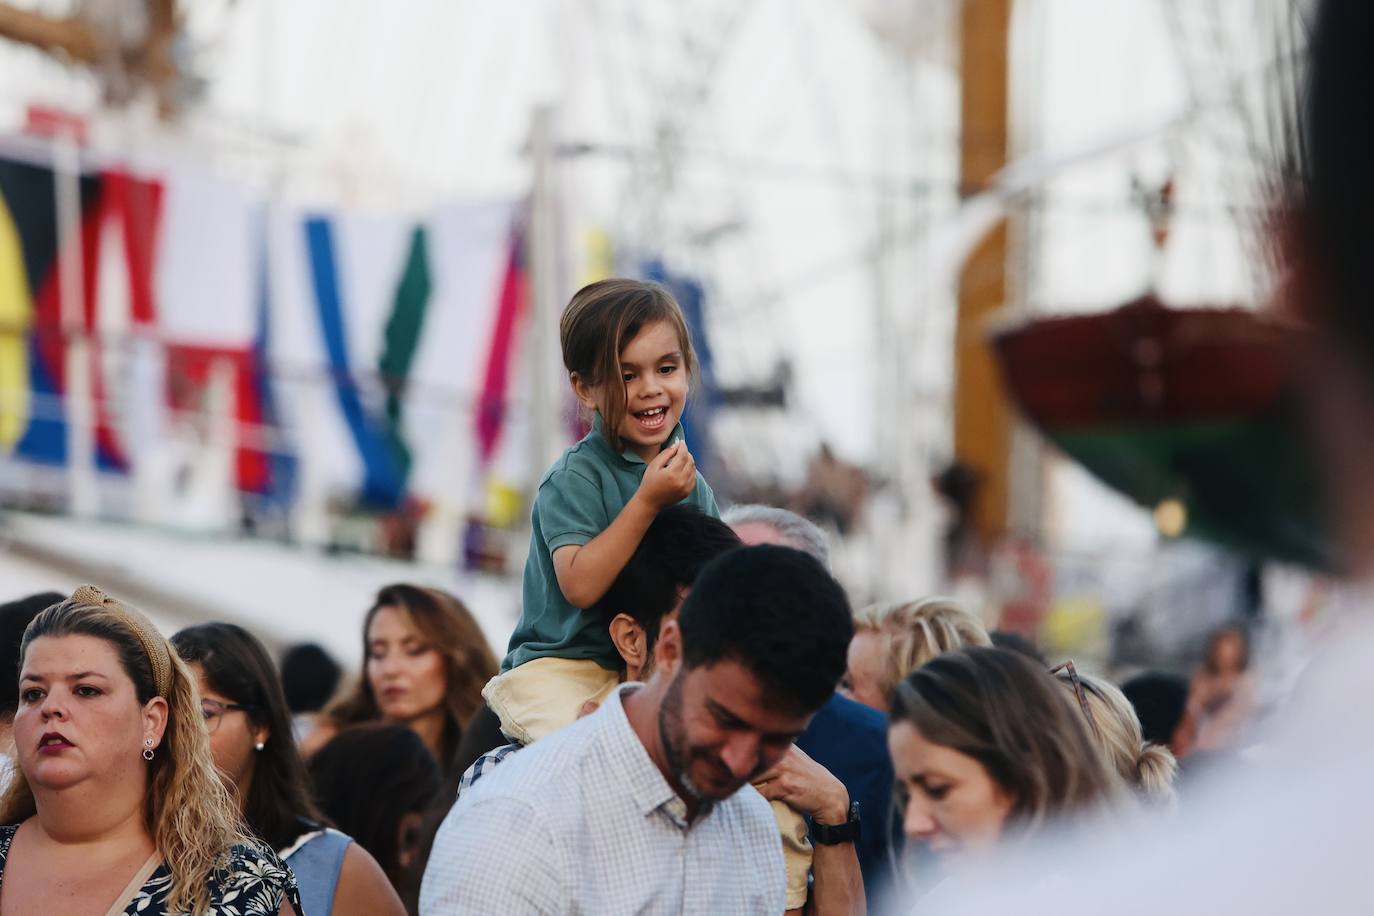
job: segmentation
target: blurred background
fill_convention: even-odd
[[[240,622],[274,645],[313,639],[356,667],[360,619],[377,587],[399,579],[440,585],[463,597],[500,651],[517,616],[532,489],[551,460],[582,432],[557,351],[556,316],[577,287],[610,274],[657,278],[679,296],[703,358],[686,423],[691,448],[722,502],[763,502],[803,512],[831,532],[838,573],[856,605],[952,592],[995,626],[1034,637],[1053,660],[1068,653],[1121,673],[1145,666],[1189,671],[1216,627],[1241,623],[1265,660],[1265,691],[1281,691],[1306,645],[1346,604],[1299,426],[1303,412],[1279,343],[1291,334],[1275,250],[1307,32],[1303,0],[528,0],[522,2],[311,0],[32,0],[0,3],[0,575],[7,596],[91,581],[144,607],[168,629],[209,618]]]

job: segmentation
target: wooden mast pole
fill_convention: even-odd
[[[956,458],[976,472],[981,483],[973,510],[973,525],[985,546],[994,543],[1007,529],[1010,437],[1010,411],[985,333],[988,316],[1004,304],[1008,292],[1005,272],[1008,250],[1008,230],[1005,218],[984,239],[966,262],[960,277],[955,345],[954,436]],[[961,101],[960,188],[965,197],[985,189],[993,177],[1006,165],[1008,148],[1008,51],[1012,0],[964,0],[961,16]]]
[[[172,45],[179,27],[174,0],[143,0],[149,26],[139,46],[119,48],[111,44],[109,38],[78,16],[55,18],[0,2],[0,38],[34,46],[47,53],[93,67],[108,66],[112,54],[117,55],[125,73],[148,84],[157,95],[160,114],[168,120],[176,114],[174,92],[177,69],[172,50]]]
[[[0,4],[0,37],[33,46],[51,54],[62,53],[74,60],[88,64],[97,64],[100,60],[103,44],[100,38],[88,25],[78,18],[57,19],[6,4]]]

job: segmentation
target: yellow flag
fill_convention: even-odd
[[[1106,609],[1101,599],[1090,595],[1075,595],[1061,598],[1055,601],[1048,613],[1041,629],[1042,643],[1057,661],[1060,656],[1075,653],[1100,656],[1106,654],[1108,621]]]
[[[19,235],[11,214],[4,200],[0,197],[0,455],[10,453],[28,425],[30,400],[27,336],[32,318],[32,306]]]
[[[614,247],[609,234],[600,228],[588,228],[581,232],[581,258],[579,287],[610,277],[615,269],[615,260]]]
[[[518,521],[524,510],[523,500],[519,489],[508,482],[493,476],[487,480],[485,491],[485,520],[487,524],[499,528],[513,528]]]

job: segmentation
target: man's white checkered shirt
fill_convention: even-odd
[[[705,810],[689,826],[684,804],[665,780],[629,724],[621,700],[626,684],[593,714],[515,754],[462,793],[438,832],[424,877],[420,901],[421,916],[461,914],[556,914],[674,916],[681,914],[781,914],[785,907],[785,874],[777,827],[768,803],[750,785]]]

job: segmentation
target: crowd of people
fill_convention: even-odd
[[[1215,633],[1193,678],[1146,671],[1118,686],[1068,660],[1046,659],[1026,636],[987,631],[978,616],[938,596],[856,609],[829,570],[826,535],[804,518],[766,506],[720,507],[695,466],[679,422],[697,364],[682,311],[661,286],[618,278],[583,288],[561,318],[564,364],[592,428],[544,476],[534,501],[519,620],[500,659],[458,596],[406,582],[382,588],[362,614],[360,673],[340,693],[340,667],[314,647],[295,647],[277,664],[258,637],[231,623],[205,623],[165,636],[138,609],[92,585],[0,605],[0,693],[8,750],[0,795],[0,913],[185,914],[854,913],[1153,912],[1158,903],[1132,890],[1163,875],[1179,883],[1174,912],[1359,912],[1373,890],[1356,841],[1370,813],[1366,766],[1374,740],[1362,718],[1339,715],[1351,687],[1367,681],[1368,627],[1350,631],[1302,694],[1295,723],[1240,780],[1286,821],[1267,832],[1252,794],[1194,803],[1186,789],[1193,760],[1230,768],[1255,706],[1253,660],[1243,626]],[[1368,216],[1374,212],[1374,143],[1356,98],[1368,75],[1374,13],[1366,3],[1321,3],[1310,102],[1310,179],[1297,221],[1307,242],[1292,288],[1322,306],[1313,325],[1335,331],[1323,345],[1315,425],[1328,450],[1351,571],[1374,570],[1367,440],[1374,436]],[[1203,866],[1197,836],[1220,858]],[[1195,839],[1176,845],[1168,822]],[[1310,838],[1341,839],[1333,852]]]
[[[1147,739],[1130,700],[1107,680],[994,645],[978,618],[952,601],[938,598],[853,609],[831,575],[825,533],[787,510],[739,505],[721,519],[686,504],[659,511],[605,596],[605,627],[621,661],[615,690],[578,707],[585,724],[528,743],[511,740],[481,694],[498,667],[484,636],[457,596],[403,583],[382,588],[363,615],[361,677],[338,693],[340,668],[316,646],[293,646],[277,664],[256,636],[229,622],[194,625],[165,638],[135,609],[89,585],[70,596],[47,592],[0,606],[0,637],[14,741],[5,800],[10,833],[0,835],[0,911],[27,912],[24,894],[60,895],[62,912],[94,912],[113,900],[131,912],[219,911],[227,898],[247,899],[243,913],[768,912],[859,913],[928,889],[951,863],[988,846],[1029,840],[1039,825],[1173,798],[1174,756]],[[89,879],[74,883],[35,867],[32,886],[2,877],[11,852],[21,864],[82,862]],[[1211,652],[1177,718],[1214,693],[1217,663]]]
[[[338,667],[316,647],[293,647],[276,666],[260,640],[232,623],[203,623],[162,638],[138,611],[95,589],[37,595],[0,607],[15,743],[10,804],[11,834],[0,837],[0,910],[24,911],[23,883],[1,881],[10,851],[23,863],[54,854],[108,866],[109,876],[61,888],[76,913],[107,897],[134,909],[218,906],[228,894],[248,892],[262,913],[771,912],[858,913],[933,881],[953,862],[990,845],[1027,842],[1040,824],[1171,797],[1175,769],[1170,751],[1146,740],[1132,704],[1110,682],[994,645],[979,619],[952,601],[937,598],[854,610],[829,573],[825,533],[787,510],[734,506],[722,520],[687,504],[659,510],[605,596],[603,624],[621,662],[615,691],[578,707],[587,727],[560,729],[535,743],[510,740],[481,695],[498,666],[471,614],[454,595],[402,583],[382,589],[362,617],[362,675],[337,698],[315,686],[338,684]],[[177,806],[209,805],[216,846],[182,850],[188,828],[148,799],[172,778],[182,781]],[[136,747],[134,765],[117,759],[121,741]],[[1199,683],[1217,679],[1210,654]]]

